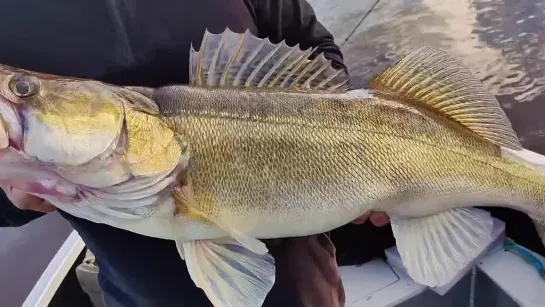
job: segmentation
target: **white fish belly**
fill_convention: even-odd
[[[275,212],[266,212],[259,210],[249,210],[245,215],[235,215],[230,212],[226,212],[222,213],[220,220],[227,225],[232,225],[232,227],[255,238],[266,239],[303,236],[327,232],[351,222],[368,210],[362,202],[352,201],[337,203],[324,201],[323,203],[314,203],[314,206],[306,206],[304,203],[297,206],[278,203],[278,207],[291,208],[287,210],[278,210]]]

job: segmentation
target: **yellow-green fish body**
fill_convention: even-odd
[[[39,196],[75,216],[149,236],[175,241],[194,281],[216,306],[260,306],[274,282],[274,261],[260,239],[308,235],[328,231],[345,224],[371,209],[388,212],[403,262],[412,278],[431,287],[447,283],[485,249],[492,237],[492,220],[488,213],[468,207],[479,205],[508,206],[529,214],[535,221],[544,222],[545,184],[544,157],[522,149],[500,105],[460,63],[445,53],[424,48],[408,55],[375,79],[368,90],[347,90],[348,76],[341,70],[335,70],[323,56],[307,59],[312,52],[242,34],[227,31],[217,35],[206,33],[199,52],[191,51],[190,85],[175,85],[158,88],[120,87],[93,81],[56,77],[5,67],[0,70],[0,109],[2,128],[0,132],[0,180]]]
[[[545,176],[541,172],[503,156],[500,148],[461,126],[426,108],[395,100],[395,96],[358,91],[344,94],[313,93],[292,91],[261,91],[257,89],[207,89],[188,87],[176,91],[184,97],[177,102],[181,114],[165,118],[191,146],[191,175],[197,208],[208,216],[236,226],[238,230],[259,238],[266,238],[305,235],[327,231],[347,223],[368,210],[383,210],[389,213],[411,217],[423,216],[455,207],[474,205],[475,201],[496,205],[500,203],[517,206],[524,202],[527,211],[538,215],[545,200]],[[461,197],[474,202],[460,202]],[[422,206],[421,202],[428,202],[431,206]]]

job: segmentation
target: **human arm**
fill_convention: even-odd
[[[378,227],[381,227],[389,224],[389,218],[386,213],[377,211],[378,212],[370,211],[369,211],[358,218],[351,223],[358,224],[362,224],[366,222],[368,220],[370,220],[372,224]]]

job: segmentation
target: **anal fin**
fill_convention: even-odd
[[[258,307],[262,305],[275,280],[275,266],[273,257],[267,253],[261,255],[252,252],[234,240],[227,238],[215,240],[201,240],[185,242],[175,242],[181,257],[185,259],[191,278],[197,286],[203,290],[214,306],[219,307]]]
[[[545,247],[545,227],[539,220],[533,219],[532,220],[532,221],[535,227],[536,231],[538,235],[541,240],[542,243]]]
[[[445,285],[453,279],[459,272],[465,268],[486,249],[492,238],[493,221],[489,213],[482,210],[470,208],[462,208],[445,211],[434,215],[412,219],[391,219],[393,233],[396,239],[398,251],[410,277],[419,283],[432,287]]]

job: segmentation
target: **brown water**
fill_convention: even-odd
[[[379,2],[356,30],[341,46],[356,86],[365,86],[368,81],[402,55],[423,45],[440,48],[450,52],[465,62],[472,72],[476,74],[490,91],[495,94],[509,117],[523,144],[526,148],[545,154],[545,0],[494,0],[448,1],[444,0],[404,1],[389,0]]]

